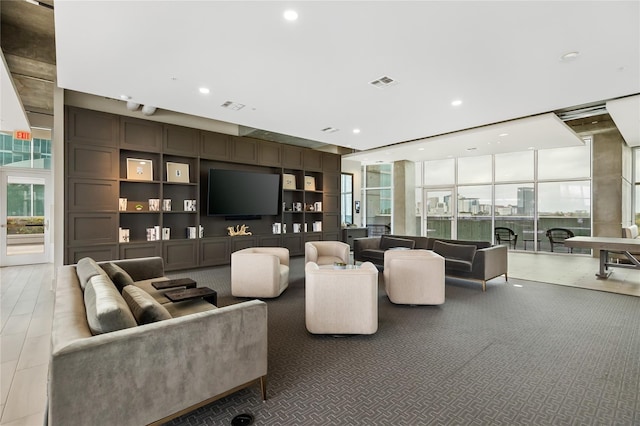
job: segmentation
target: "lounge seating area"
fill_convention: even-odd
[[[507,279],[508,267],[507,246],[493,245],[489,242],[475,241],[453,240],[415,236],[384,235],[379,237],[368,237],[354,240],[354,262],[370,262],[383,268],[385,254],[388,250],[407,249],[418,249],[431,250],[441,255],[445,260],[445,276],[480,281],[482,285],[482,290],[486,292],[486,282],[503,274]]]

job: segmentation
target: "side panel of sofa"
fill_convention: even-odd
[[[69,342],[67,346],[57,348],[52,355],[49,385],[49,425],[90,425],[97,424],[140,425],[154,422],[266,375],[267,371],[267,306],[263,301],[254,300],[221,308]],[[256,399],[260,395],[256,389]]]
[[[364,261],[362,255],[362,251],[368,249],[377,249],[379,246],[381,237],[377,236],[378,237],[373,237],[357,238],[353,240],[354,261]]]
[[[508,250],[506,245],[500,245],[482,249],[477,251],[472,274],[474,278],[488,280],[508,273]]]

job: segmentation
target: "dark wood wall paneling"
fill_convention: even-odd
[[[65,263],[74,263],[86,255],[98,260],[152,256],[163,256],[167,270],[228,264],[233,251],[252,246],[285,246],[293,256],[304,254],[304,242],[340,239],[340,155],[245,137],[239,137],[73,107],[65,107]],[[208,172],[211,167],[271,173],[294,173],[297,177],[299,190],[290,192],[288,200],[303,200],[306,204],[322,200],[323,212],[306,212],[288,220],[284,214],[245,222],[254,235],[237,237],[226,236],[226,227],[238,225],[242,221],[206,216],[206,201]],[[153,180],[149,182],[127,180],[127,158],[147,159],[153,162]],[[322,220],[322,232],[294,232],[289,227],[286,234],[272,234],[273,222],[303,221],[310,227],[313,220]],[[189,164],[190,183],[167,182],[166,162]],[[146,241],[146,228],[153,226],[170,227],[171,240]],[[146,208],[149,198],[172,199],[172,212],[150,212]],[[185,227],[204,225],[204,238],[186,239]],[[197,200],[197,213],[184,212],[182,200],[188,198]],[[118,227],[130,228],[131,243],[119,243]],[[316,191],[303,191],[304,176],[314,176],[316,183]],[[118,200],[121,196],[131,201],[127,212],[119,211]],[[133,211],[134,202],[146,204],[143,212]]]

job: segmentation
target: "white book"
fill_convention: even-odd
[[[162,228],[162,239],[165,240],[169,240],[170,238],[170,228],[166,227]]]
[[[119,242],[129,242],[129,229],[119,228]]]

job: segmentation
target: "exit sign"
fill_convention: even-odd
[[[32,138],[32,136],[30,132],[28,131],[14,131],[14,139],[19,140],[31,140]]]

